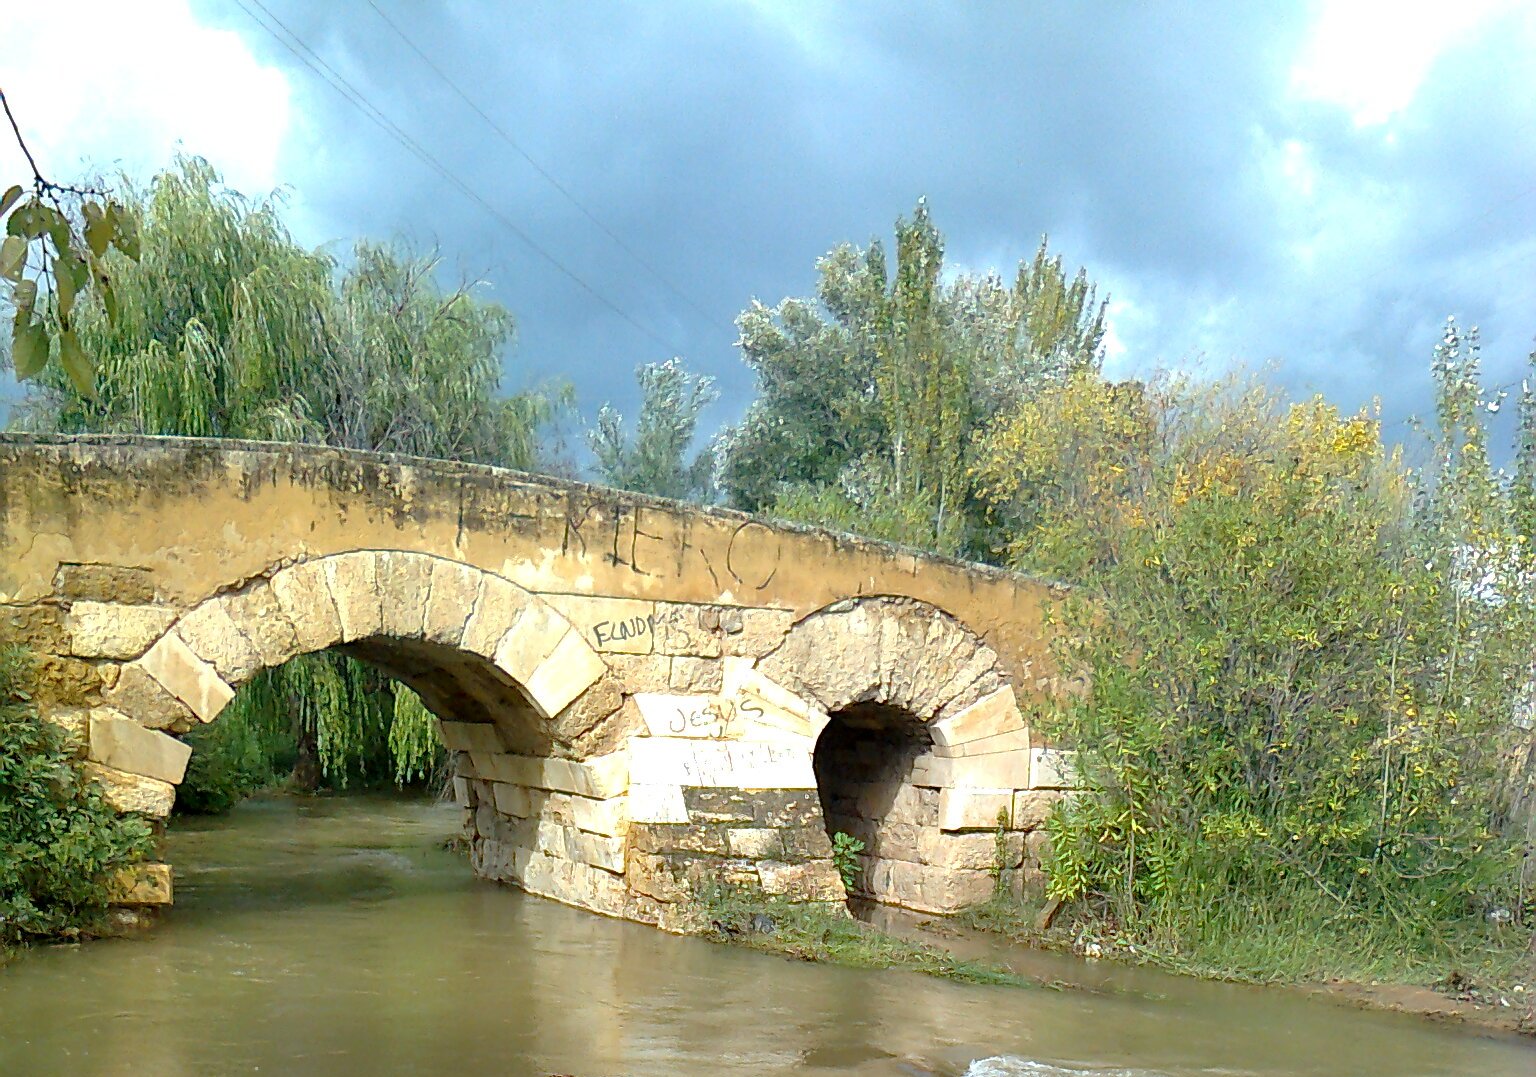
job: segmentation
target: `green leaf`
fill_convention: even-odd
[[[119,207],[111,207],[116,210],[113,243],[126,256],[135,262],[139,261],[142,253],[137,221]]]
[[[53,264],[56,286],[56,294],[61,318],[71,314],[77,294],[86,286],[89,280],[89,272],[83,260],[71,251],[56,258]]]
[[[60,361],[75,388],[82,396],[92,399],[96,396],[94,367],[82,348],[73,330],[64,330],[60,335]]]
[[[82,208],[85,223],[83,231],[87,246],[95,257],[103,256],[112,239],[115,226],[98,203],[88,202]]]
[[[34,200],[14,210],[7,220],[6,226],[8,235],[15,236],[30,240],[41,236],[46,230],[46,220],[42,212],[46,208]]]
[[[19,283],[25,266],[26,254],[28,245],[26,240],[16,236],[8,236],[0,245],[0,276]]]
[[[35,281],[29,280],[22,280],[13,287],[12,300],[15,310],[15,319],[18,325],[30,320],[34,309],[37,295],[37,286]]]
[[[0,196],[0,214],[7,212],[21,197],[23,193],[23,188],[19,185],[13,185]]]
[[[19,316],[13,330],[12,359],[17,379],[27,379],[36,376],[46,365],[49,355],[49,340],[48,335],[41,324],[28,320],[23,322]]]

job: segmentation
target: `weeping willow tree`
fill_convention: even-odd
[[[19,424],[32,429],[288,440],[529,468],[539,463],[539,430],[567,400],[561,390],[501,394],[502,358],[515,335],[512,315],[464,285],[448,292],[438,284],[438,261],[377,244],[359,243],[346,265],[294,243],[274,197],[254,201],[224,187],[216,170],[198,158],[182,158],[144,187],[128,185],[121,202],[141,237],[138,261],[108,252],[116,314],[111,318],[98,298],[75,308],[73,329],[98,366],[95,393],[83,394],[55,367],[46,372],[19,409]],[[204,764],[194,764],[185,799],[204,808],[224,807],[240,790],[269,783],[285,767],[301,787],[392,777],[397,783],[424,777],[441,751],[429,714],[413,692],[341,655],[314,655],[263,673],[244,688],[219,722],[204,732]]]

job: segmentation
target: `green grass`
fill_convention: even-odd
[[[1420,924],[1398,921],[1387,913],[1356,910],[1345,912],[1301,889],[1250,900],[1241,895],[1203,907],[1170,905],[1156,910],[1143,910],[1129,924],[1081,905],[1066,910],[1052,929],[1043,932],[1034,927],[1038,906],[1005,897],[965,911],[956,919],[961,925],[998,934],[1021,944],[1053,949],[1077,949],[1093,944],[1104,957],[1135,962],[1202,978],[1256,983],[1379,982],[1430,986],[1455,979],[1495,988],[1530,982],[1534,973],[1528,962],[1531,928],[1467,917]]]
[[[695,910],[698,933],[714,940],[802,960],[863,969],[900,969],[972,984],[1037,987],[1055,986],[987,964],[959,959],[943,948],[890,935],[860,922],[841,907],[815,904],[795,904],[778,898],[765,898],[722,887],[700,896]],[[762,916],[772,923],[772,931],[758,930],[753,921]]]

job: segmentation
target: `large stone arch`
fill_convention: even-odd
[[[119,808],[161,819],[168,814],[190,750],[174,736],[218,717],[240,686],[259,672],[301,655],[334,648],[371,663],[415,689],[439,719],[443,738],[455,757],[455,785],[478,873],[573,903],[625,915],[623,801],[628,785],[628,759],[622,748],[621,694],[602,658],[550,603],[493,573],[451,559],[400,550],[360,550],[303,560],[216,593],[169,619],[163,630],[143,647],[127,643],[132,626],[98,626],[126,643],[116,681],[89,717],[94,770]],[[168,883],[168,871],[150,871],[140,887]]]

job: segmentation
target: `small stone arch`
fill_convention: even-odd
[[[760,662],[761,673],[818,706],[828,717],[816,735],[813,763],[824,824],[830,837],[844,832],[864,843],[852,897],[945,914],[988,899],[997,885],[1016,887],[1039,867],[1029,843],[1056,791],[1038,792],[1031,771],[1037,745],[998,653],[954,616],[930,604],[902,596],[869,596],[832,603],[797,622],[779,648]]]

